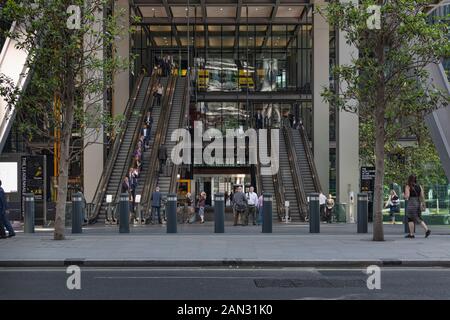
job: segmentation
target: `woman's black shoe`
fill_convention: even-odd
[[[416,238],[414,237],[416,236],[412,235],[409,234],[404,237],[406,238]]]
[[[425,238],[426,238],[431,234],[431,230],[428,229],[425,234]]]

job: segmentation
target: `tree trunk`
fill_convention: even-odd
[[[376,169],[375,180],[373,212],[374,212],[373,235],[373,241],[384,241],[383,222],[382,212],[383,202],[383,186],[384,174],[385,170],[384,163],[385,152],[384,148],[385,140],[384,117],[384,106],[378,106],[376,110],[375,129],[376,136],[375,147],[375,165]]]
[[[58,191],[55,218],[54,240],[65,240],[65,217],[66,209],[67,189],[69,172],[70,158],[70,146],[74,116],[74,82],[72,76],[67,76],[66,91],[64,96],[62,106],[63,110],[62,134],[61,146],[59,164]]]

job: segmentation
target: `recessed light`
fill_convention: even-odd
[[[291,9],[289,6],[288,11],[292,11],[292,7]]]
[[[218,9],[221,11],[223,11],[223,8]]]
[[[254,9],[257,11],[260,9],[257,7]]]
[[[152,8],[152,11],[155,11],[155,8]]]

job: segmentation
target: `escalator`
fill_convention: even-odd
[[[280,135],[279,146],[279,172],[281,177],[282,187],[282,193],[284,196],[284,200],[289,202],[289,215],[292,221],[300,221],[301,215],[305,213],[301,211],[301,206],[299,194],[298,185],[297,175],[294,164],[295,159],[292,159],[293,151],[289,139],[287,135],[289,129],[282,128],[282,132],[283,131]]]
[[[119,134],[116,138],[100,181],[95,194],[93,202],[95,206],[91,222],[104,222],[106,218],[106,210],[108,205],[106,201],[106,195],[112,195],[114,204],[118,201],[123,177],[127,174],[139,137],[139,135],[146,112],[151,104],[153,99],[151,92],[156,80],[155,74],[150,77],[141,75],[138,80],[135,88],[125,110],[125,118],[121,126],[121,130]]]
[[[321,188],[317,173],[313,159],[311,148],[309,146],[309,142],[304,129],[301,125],[300,129],[291,129],[292,134],[292,138],[299,166],[299,171],[304,192],[307,196],[312,193],[321,193]]]
[[[175,87],[175,91],[174,91],[168,126],[164,140],[162,143],[165,147],[169,158],[170,158],[171,152],[176,143],[175,141],[171,141],[171,134],[180,127],[181,122],[184,117],[184,111],[183,113],[187,85],[186,78],[178,78]],[[174,174],[176,178],[176,171],[173,165],[169,162],[170,164],[166,166],[162,172],[158,174],[156,183],[159,187],[164,198],[169,192],[175,192],[174,188],[176,183],[175,184],[172,180]]]
[[[0,55],[0,75],[10,79],[11,83],[14,87],[18,88],[20,92],[23,92],[29,79],[29,69],[27,65],[28,54],[24,49],[15,47],[19,41],[7,37],[3,45]],[[5,144],[15,116],[15,106],[8,106],[4,98],[0,97],[0,153],[1,153]],[[20,28],[14,22],[11,27],[11,32],[21,34],[16,28]]]
[[[142,156],[143,162],[143,166],[138,179],[138,185],[136,189],[136,195],[142,195],[144,188],[144,183],[147,179],[151,172],[150,163],[151,156],[153,152],[157,153],[158,149],[155,145],[155,139],[157,135],[158,126],[161,115],[162,106],[153,105],[152,109],[152,113],[153,123],[151,130],[149,144],[149,148],[143,152]],[[160,81],[163,87],[163,88],[167,88],[168,81],[169,81],[168,77],[163,77]]]

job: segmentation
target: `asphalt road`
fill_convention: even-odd
[[[135,268],[131,269],[117,268],[82,268],[80,276],[81,290],[66,288],[69,275],[64,268],[0,268],[0,299],[130,299],[206,300],[243,299],[249,300],[278,299],[450,299],[450,269],[440,268],[381,268],[381,289],[368,290],[367,285],[368,276],[363,269],[314,269],[296,268],[274,269],[210,268]]]

